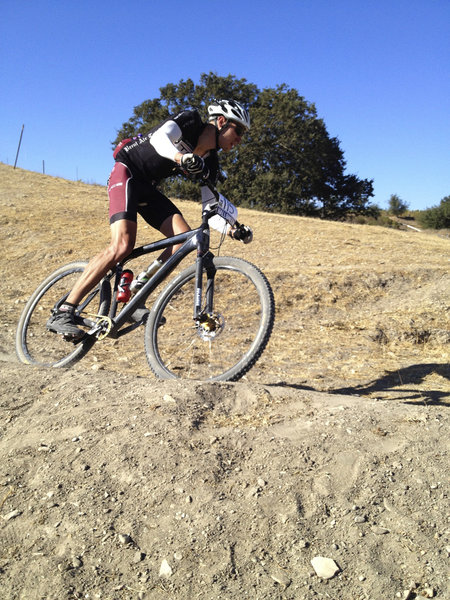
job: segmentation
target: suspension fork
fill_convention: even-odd
[[[211,313],[213,309],[214,289],[214,278],[216,271],[213,261],[214,256],[209,250],[205,255],[197,257],[196,264],[196,282],[195,291],[194,314],[194,320],[198,320],[202,315]],[[203,291],[203,273],[204,269],[206,273],[206,280],[205,303],[204,307],[202,309]]]

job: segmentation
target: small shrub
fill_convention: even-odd
[[[439,205],[420,212],[417,217],[419,222],[424,228],[439,229],[450,228],[450,195],[442,199]]]
[[[369,225],[386,227],[389,228],[400,229],[400,224],[394,220],[390,218],[388,214],[384,211],[380,211],[377,216],[357,215],[352,216],[348,221],[352,223]]]
[[[408,208],[408,204],[400,199],[396,194],[392,194],[390,198],[389,203],[389,212],[394,215],[398,216],[406,212],[407,208]]]

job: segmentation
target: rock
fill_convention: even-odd
[[[134,563],[138,563],[143,561],[144,560],[146,556],[144,552],[139,551],[135,553],[133,560]]]
[[[257,498],[260,496],[261,490],[259,487],[253,487],[249,489],[246,495],[248,499],[254,498],[252,497]]]
[[[82,560],[78,557],[74,557],[72,560],[71,566],[75,569],[78,569],[82,567],[83,565],[83,564]]]
[[[381,535],[385,534],[390,533],[390,530],[380,526],[375,525],[371,527],[371,531],[377,535]]]
[[[132,537],[127,534],[119,534],[118,537],[120,543],[125,545],[132,544],[133,542]]]
[[[70,564],[67,560],[62,560],[58,563],[57,567],[60,572],[62,572],[70,570],[72,568]]]
[[[339,572],[339,568],[335,561],[329,558],[317,556],[310,561],[318,577],[325,579],[330,579]]]
[[[271,578],[276,582],[284,586],[284,587],[288,587],[291,583],[291,579],[281,570],[280,570],[275,571],[277,572],[271,573]]]
[[[38,448],[38,452],[50,452],[52,451],[51,447],[50,447],[45,444],[41,444]]]
[[[3,516],[3,519],[7,521],[15,518],[21,515],[22,513],[22,511],[18,510],[14,510],[9,513]]]
[[[176,400],[170,395],[169,394],[165,394],[163,398],[164,402],[171,404],[176,404]]]
[[[159,576],[165,578],[169,578],[173,575],[173,571],[168,562],[165,558],[161,564],[160,570],[159,572]]]

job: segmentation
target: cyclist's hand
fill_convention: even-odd
[[[180,166],[186,171],[190,174],[195,175],[203,175],[205,170],[205,166],[203,158],[195,154],[188,153],[183,155],[180,162]]]
[[[239,227],[231,230],[230,234],[232,238],[241,241],[245,244],[249,244],[253,239],[253,232],[251,228],[245,225],[240,224]]]

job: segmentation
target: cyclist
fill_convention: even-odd
[[[85,333],[75,325],[74,313],[79,303],[86,294],[93,289],[111,268],[130,254],[136,244],[137,214],[167,238],[188,231],[190,227],[179,210],[157,187],[160,181],[175,174],[179,168],[194,176],[206,176],[215,184],[220,172],[217,151],[222,150],[227,153],[240,143],[243,135],[250,127],[249,113],[241,104],[233,100],[212,101],[208,108],[208,122],[203,122],[197,110],[186,110],[167,119],[144,135],[122,141],[116,148],[113,154],[116,161],[108,181],[109,211],[111,238],[109,246],[90,261],[83,273],[56,314],[51,316],[47,323],[48,330],[76,339]],[[159,258],[162,263],[175,251],[176,247],[166,249]],[[202,186],[202,201],[207,202],[209,189]]]

